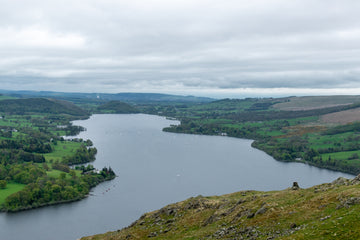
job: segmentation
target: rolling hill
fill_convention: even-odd
[[[33,113],[38,113],[59,114],[65,114],[78,117],[86,117],[90,115],[87,112],[70,102],[61,100],[48,99],[42,98],[29,98],[27,99],[7,99],[0,101],[0,112],[11,114],[17,114],[19,115]]]

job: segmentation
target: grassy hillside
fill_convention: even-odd
[[[253,191],[244,191],[221,196],[204,197],[200,196],[181,202],[169,205],[157,211],[145,214],[138,220],[128,227],[118,231],[82,238],[82,240],[105,240],[136,239],[285,239],[360,239],[360,176],[352,180],[340,178],[331,183],[319,185],[306,189],[289,188],[282,191],[263,192]]]

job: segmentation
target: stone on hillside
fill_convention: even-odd
[[[348,185],[348,182],[349,180],[343,177],[340,177],[338,178],[331,183],[334,185]]]
[[[265,206],[267,205],[262,206],[260,209],[258,209],[255,214],[255,215],[262,214],[263,214],[269,209]]]
[[[297,182],[293,182],[293,185],[291,189],[294,190],[298,190],[300,188]]]
[[[352,180],[351,181],[352,184],[359,184],[360,182],[360,174],[358,175]]]

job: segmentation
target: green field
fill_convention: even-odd
[[[337,152],[331,153],[321,154],[321,157],[324,159],[329,159],[343,160],[347,160],[352,156],[354,156],[354,154],[358,154],[356,155],[359,156],[360,156],[360,150],[356,150],[358,151],[351,151]],[[356,160],[357,161],[360,163],[360,160],[359,161],[358,156]]]
[[[50,153],[44,154],[44,155],[46,162],[50,162],[53,161],[53,162],[57,161],[57,160],[61,162],[62,158],[68,156],[70,156],[75,153],[75,151],[84,143],[79,142],[69,141],[58,141],[56,145],[53,145],[54,150]]]
[[[26,186],[25,184],[13,183],[8,183],[5,189],[0,189],[0,205],[3,204],[6,198],[7,197],[12,194],[16,192],[20,191]]]
[[[19,116],[5,116],[5,118],[1,118],[0,121],[0,126],[4,126],[15,127],[31,127],[32,124],[27,120],[23,117]]]

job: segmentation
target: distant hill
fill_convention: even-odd
[[[187,96],[165,94],[155,93],[118,93],[114,94],[102,93],[68,93],[62,92],[40,91],[20,91],[0,90],[0,93],[6,94],[15,97],[22,97],[20,98],[29,97],[43,97],[61,99],[67,100],[76,103],[81,103],[85,101],[83,100],[90,101],[103,102],[115,100],[124,102],[129,103],[134,103],[138,104],[147,103],[175,102],[182,103],[201,103],[214,101],[215,99],[203,97]]]
[[[85,117],[89,115],[87,112],[70,102],[61,100],[48,99],[42,98],[30,98],[26,99],[6,99],[0,101],[0,112],[4,113],[13,114],[45,113],[54,114],[67,114],[72,116],[81,117]]]
[[[168,94],[150,93],[118,93],[113,96],[119,100],[121,100],[127,102],[140,102],[144,103],[155,102],[210,102],[215,100],[211,98],[201,97],[190,96],[172,95]]]
[[[117,113],[121,114],[132,113],[137,113],[139,112],[137,109],[130,105],[126,103],[119,101],[110,101],[97,107],[97,110],[103,113],[109,112],[110,113]]]
[[[339,96],[313,96],[295,97],[283,98],[283,100],[287,100],[273,105],[273,108],[280,110],[287,111],[294,111],[309,110],[325,108],[336,107],[340,106],[349,105],[360,102],[360,96],[347,95]]]

